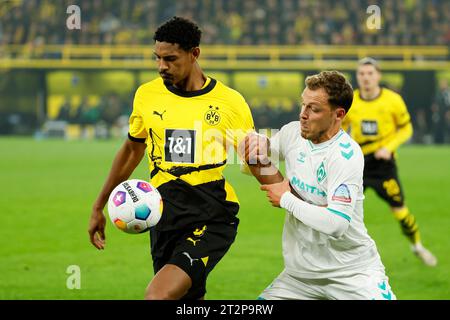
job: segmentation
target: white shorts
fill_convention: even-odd
[[[396,297],[391,288],[388,282],[388,278],[383,271],[377,270],[356,271],[353,275],[344,277],[337,277],[321,279],[301,279],[290,275],[284,270],[260,295],[258,299],[273,300],[320,300],[324,299],[331,300],[396,300]]]

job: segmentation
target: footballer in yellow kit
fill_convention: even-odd
[[[204,87],[198,91],[184,92],[171,85],[165,85],[161,77],[141,86],[136,92],[133,109],[130,119],[129,139],[146,143],[152,185],[158,188],[164,199],[164,212],[160,222],[155,226],[155,230],[173,230],[197,222],[213,221],[226,222],[235,222],[238,208],[238,200],[233,189],[225,180],[222,174],[227,161],[227,149],[236,147],[249,130],[253,130],[253,121],[249,107],[241,95],[215,79],[207,78]],[[187,206],[186,210],[176,210]]]
[[[398,175],[396,161],[396,151],[399,146],[411,138],[413,131],[409,112],[401,96],[392,90],[380,87],[381,72],[377,61],[371,58],[363,58],[359,63],[357,71],[357,78],[359,89],[355,90],[352,106],[343,123],[343,128],[349,132],[354,140],[360,145],[365,158],[364,175],[364,190],[368,187],[373,188],[379,196],[388,203],[395,217],[400,223],[403,233],[410,240],[413,252],[427,265],[432,266],[436,265],[437,260],[429,250],[424,247],[421,241],[418,225],[415,218],[410,212],[404,201],[404,193]]]
[[[130,117],[128,137],[114,159],[113,165],[101,191],[94,204],[90,222],[89,233],[91,242],[97,249],[105,249],[105,220],[103,209],[114,186],[129,178],[146,153],[149,161],[149,174],[152,184],[158,188],[163,200],[163,210],[161,219],[155,227],[150,228],[151,248],[154,275],[146,289],[145,298],[151,300],[203,299],[206,292],[206,282],[209,273],[226,253],[234,241],[237,233],[239,203],[233,188],[226,182],[222,174],[226,164],[238,161],[236,156],[237,146],[249,131],[255,131],[249,106],[238,92],[204,74],[199,64],[201,31],[193,21],[175,16],[156,29],[154,52],[160,77],[139,87],[136,92]]]
[[[237,149],[237,145],[249,130],[253,131],[253,121],[249,107],[241,95],[215,79],[207,78],[201,90],[185,92],[172,85],[164,83],[162,77],[140,86],[136,93],[129,128],[129,139],[147,144],[151,184],[158,188],[163,200],[164,207],[161,219],[157,225],[150,230],[152,251],[155,273],[168,263],[177,265],[189,274],[193,283],[198,282],[185,297],[189,299],[202,297],[205,293],[206,276],[228,249],[234,239],[239,221],[237,217],[239,206],[235,192],[222,175],[228,159],[235,162],[235,158],[227,159],[227,149]],[[174,252],[167,248],[177,243]],[[195,258],[199,260],[195,269],[193,262]]]

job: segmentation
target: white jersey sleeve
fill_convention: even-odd
[[[270,156],[271,162],[277,165],[280,161],[284,159],[283,153],[280,149],[281,147],[280,140],[282,140],[282,132],[280,129],[280,131],[270,138]]]
[[[291,145],[292,140],[295,139],[295,134],[300,134],[299,127],[299,121],[294,121],[287,124],[282,127],[275,135],[270,138],[270,146],[271,158],[272,162],[277,164],[280,160],[284,160],[286,156],[286,151],[287,146]],[[298,126],[298,130],[294,129]]]
[[[364,157],[360,148],[354,141],[345,139],[344,141],[339,143],[334,149],[327,166],[327,170],[329,174],[327,190],[328,190],[327,201],[328,204],[327,208],[330,212],[347,220],[350,222],[355,211],[356,202],[364,198],[362,189],[363,181]]]
[[[319,232],[338,238],[348,229],[349,221],[329,212],[330,209],[313,205],[299,199],[289,192],[285,192],[281,198],[280,202],[280,206],[290,212],[299,220],[306,225]]]

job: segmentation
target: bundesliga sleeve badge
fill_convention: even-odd
[[[334,201],[338,201],[346,203],[350,203],[351,201],[351,197],[350,192],[346,184],[340,184],[336,189],[332,197],[333,202]]]

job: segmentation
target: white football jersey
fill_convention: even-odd
[[[358,269],[368,269],[385,270],[374,242],[368,234],[363,221],[363,178],[364,158],[360,147],[345,131],[341,130],[331,139],[321,144],[315,144],[301,137],[299,120],[283,126],[279,132],[270,139],[271,145],[272,157],[278,153],[280,157],[285,159],[286,175],[293,189],[307,202],[314,205],[326,207],[328,213],[337,219],[345,219],[349,221],[348,229],[338,238],[320,232],[304,224],[288,211],[285,218],[282,243],[286,271],[294,276],[302,278],[326,278],[345,275],[353,273]]]

